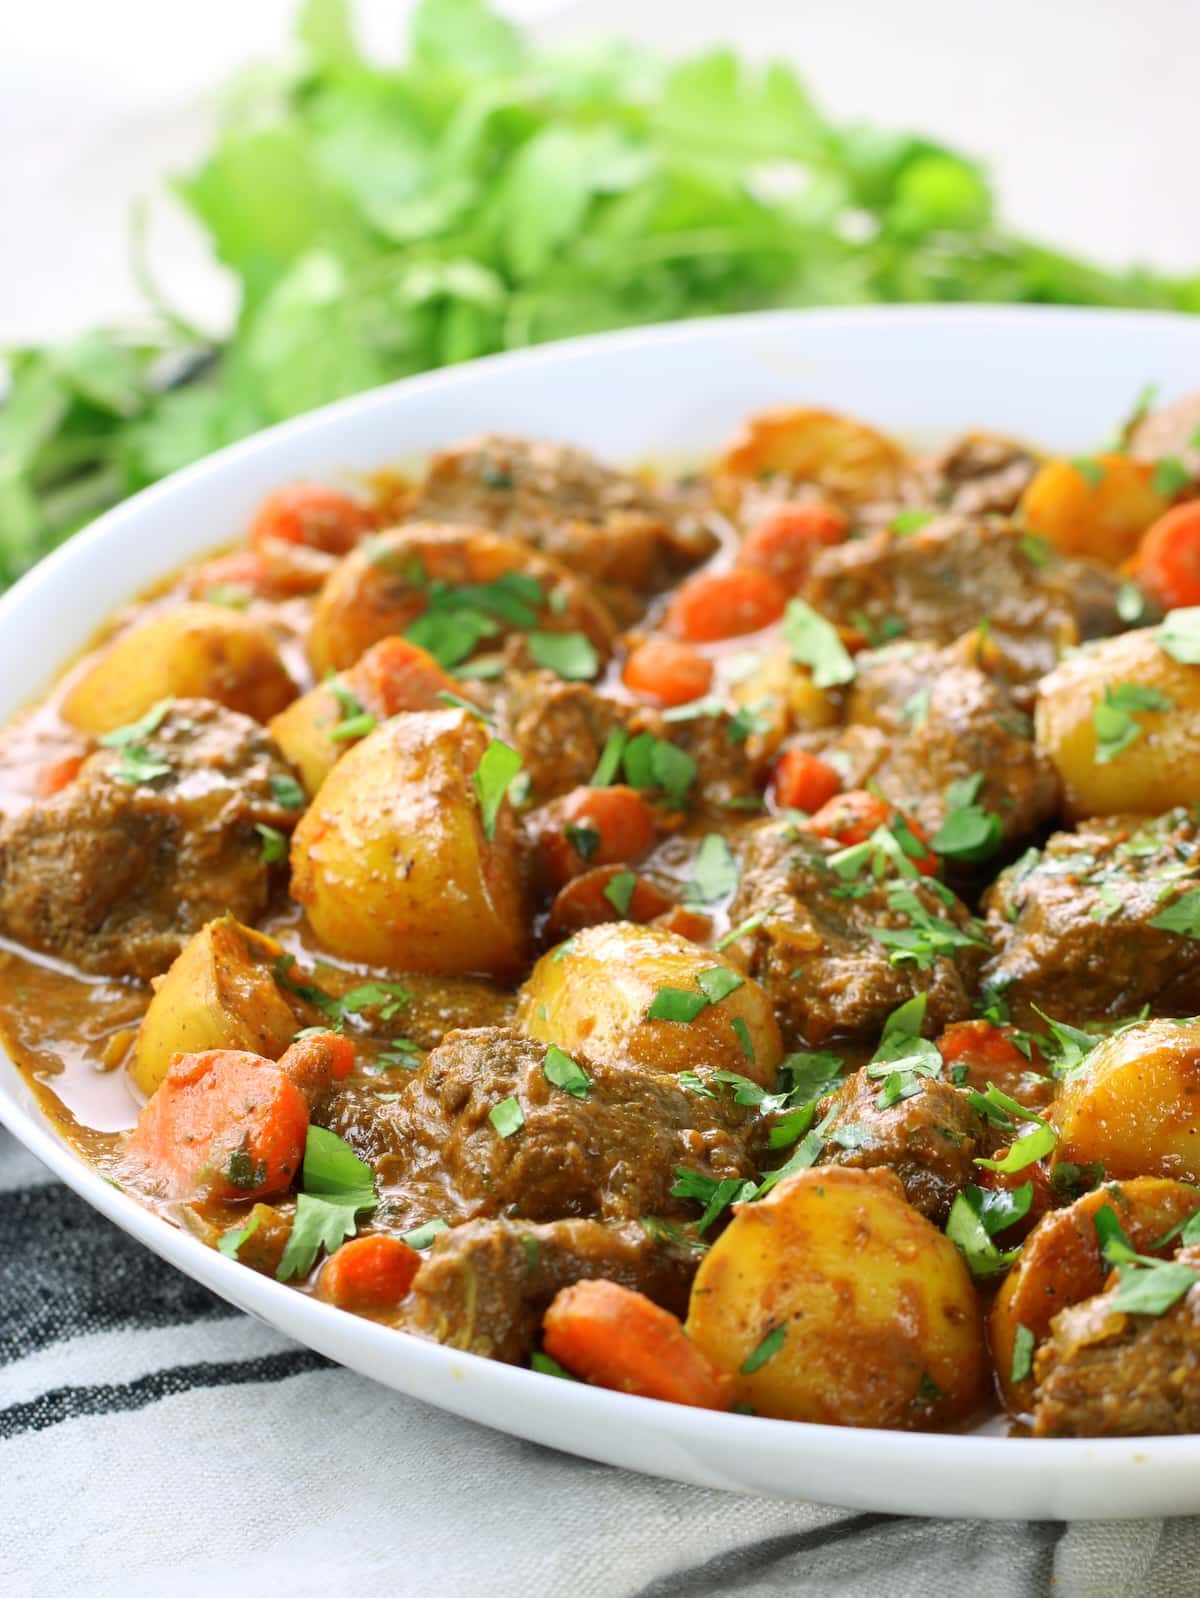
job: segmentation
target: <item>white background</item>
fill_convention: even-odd
[[[1200,269],[1200,96],[1200,0],[785,0],[508,0],[511,14],[542,19],[548,34],[625,33],[682,53],[714,41],[732,41],[753,54],[785,54],[801,68],[818,100],[835,113],[933,133],[986,158],[996,176],[1012,224],[1116,264],[1139,258],[1182,271]],[[139,301],[127,265],[127,212],[132,197],[161,195],[162,174],[186,169],[201,155],[212,126],[214,92],[238,65],[284,55],[294,0],[0,0],[0,344],[33,341],[135,313]],[[231,296],[186,217],[161,199],[153,210],[152,251],[158,275],[197,318],[217,327],[230,315]],[[397,53],[406,0],[358,0],[364,35],[380,55]]]

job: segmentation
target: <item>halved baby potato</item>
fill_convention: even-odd
[[[1037,742],[1053,763],[1061,779],[1066,813],[1070,819],[1123,813],[1156,814],[1200,800],[1200,666],[1179,663],[1161,648],[1154,629],[1140,629],[1103,640],[1064,659],[1040,684],[1035,716]],[[1169,702],[1169,708],[1129,712],[1141,731],[1135,740],[1107,760],[1100,760],[1093,714],[1107,694],[1120,700],[1121,684],[1157,691]]]
[[[933,1428],[967,1414],[980,1396],[986,1360],[976,1292],[957,1247],[907,1203],[901,1183],[892,1171],[815,1167],[782,1180],[764,1199],[735,1206],[734,1219],[702,1260],[693,1285],[686,1329],[697,1347],[734,1380],[734,1397],[760,1415],[800,1421],[895,1428]]]
[[[1200,1209],[1200,1191],[1182,1182],[1154,1177],[1139,1177],[1128,1181],[1108,1182],[1062,1209],[1048,1212],[1029,1235],[1014,1266],[1001,1285],[989,1316],[989,1335],[997,1374],[1010,1412],[1016,1415],[1032,1409],[1035,1387],[1029,1374],[1013,1380],[1013,1356],[1020,1327],[1032,1336],[1032,1351],[1049,1334],[1051,1322],[1060,1310],[1101,1292],[1108,1274],[1095,1225],[1095,1213],[1104,1206],[1111,1208],[1136,1251],[1146,1253],[1162,1235]]]
[[[770,1089],[784,1050],[778,1025],[763,989],[721,956],[661,927],[612,921],[584,929],[539,959],[518,997],[517,1024],[529,1035],[557,1045],[568,1053],[580,1051],[601,1062],[664,1073],[710,1068],[735,1070]],[[651,1006],[673,1009],[678,1013],[695,1012],[690,1019],[649,1019]],[[707,986],[714,993],[729,990],[714,1002],[702,1003]],[[683,996],[673,1000],[659,998],[663,993]]]
[[[397,716],[352,747],[330,772],[292,837],[292,895],[304,906],[311,927],[324,947],[338,956],[396,970],[514,977],[523,967],[527,942],[526,914],[518,864],[515,820],[507,798],[501,802],[492,838],[487,836],[472,781],[490,740],[479,719],[456,709]]]
[[[61,705],[64,719],[85,731],[100,735],[138,720],[157,703],[171,697],[208,699],[265,722],[296,697],[297,687],[286,670],[273,635],[259,623],[227,607],[196,602],[155,613],[118,635],[70,688]]]
[[[275,1060],[286,1048],[298,1027],[295,1016],[276,986],[271,968],[283,951],[275,941],[227,916],[207,924],[191,938],[160,980],[141,1024],[128,1070],[137,1088],[149,1097],[160,1086],[174,1054],[221,1050],[244,1051]]]
[[[739,482],[747,484],[771,478],[818,486],[835,502],[847,508],[896,498],[909,462],[907,454],[895,441],[854,418],[818,409],[801,407],[778,407],[751,415],[717,464],[718,479],[724,479],[725,493],[737,498]]]
[[[608,610],[567,568],[515,541],[479,528],[415,523],[376,535],[342,560],[317,599],[308,644],[310,662],[320,675],[352,666],[374,642],[391,634],[402,634],[449,594],[457,590],[462,603],[456,610],[460,625],[468,612],[492,630],[480,633],[473,643],[498,640],[515,627],[553,632],[583,632],[605,659],[611,649],[615,628]],[[489,585],[518,577],[525,581],[505,596]],[[463,660],[476,650],[468,632]]]

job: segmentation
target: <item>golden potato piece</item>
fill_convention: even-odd
[[[988,1330],[996,1370],[1009,1411],[1017,1416],[1032,1409],[1034,1393],[1032,1378],[1027,1375],[1013,1381],[1013,1357],[1018,1329],[1023,1326],[1032,1337],[1034,1349],[1049,1333],[1051,1321],[1060,1310],[1101,1292],[1109,1270],[1102,1257],[1093,1217],[1104,1204],[1110,1207],[1138,1252],[1146,1252],[1163,1234],[1200,1208],[1200,1192],[1177,1181],[1141,1176],[1128,1182],[1109,1182],[1065,1208],[1048,1212],[1030,1233],[1015,1264],[1003,1282],[991,1309]]]
[[[518,867],[515,822],[508,800],[501,802],[492,839],[487,838],[472,780],[490,740],[477,718],[456,709],[397,716],[352,747],[331,771],[296,830],[291,844],[292,894],[303,906],[320,943],[339,956],[397,970],[515,976],[525,963],[526,919]]]
[[[476,652],[475,646],[491,647],[511,629],[585,633],[604,659],[610,652],[615,629],[607,609],[565,567],[511,539],[478,528],[415,523],[371,537],[341,562],[316,602],[308,646],[311,663],[319,675],[351,667],[371,644],[390,634],[402,634],[428,612],[435,583],[444,606],[447,593],[470,588],[469,612],[491,630],[465,636],[459,661]],[[443,649],[433,651],[447,666],[458,664]],[[423,636],[416,641],[433,650],[432,641]],[[464,612],[461,608],[456,613],[461,627]]]
[[[1048,539],[1063,555],[1086,556],[1115,567],[1133,555],[1143,532],[1169,507],[1170,501],[1158,494],[1152,485],[1152,466],[1118,454],[1105,454],[1080,464],[1061,458],[1044,463],[1025,490],[1018,513],[1032,531]]]
[[[296,1019],[275,984],[270,967],[283,951],[275,941],[227,917],[209,923],[192,937],[160,980],[141,1024],[128,1071],[138,1089],[149,1097],[160,1084],[174,1055],[216,1049],[242,1050],[275,1059],[287,1048],[297,1028]]]
[[[816,409],[780,407],[751,415],[718,463],[718,476],[733,479],[733,493],[739,480],[750,482],[776,477],[821,488],[830,498],[848,507],[888,500],[897,496],[909,460],[901,446],[864,423],[839,414]]]
[[[1065,810],[1069,819],[1122,813],[1159,814],[1176,806],[1200,801],[1200,667],[1177,662],[1159,646],[1153,628],[1114,636],[1066,659],[1041,682],[1035,712],[1036,740],[1054,764],[1062,784]],[[1142,734],[1107,761],[1098,761],[1093,711],[1124,683],[1156,691],[1170,701],[1170,709],[1130,712]]]
[[[151,615],[115,638],[76,680],[63,700],[62,713],[67,722],[98,736],[135,721],[161,700],[174,697],[208,699],[264,722],[296,697],[297,689],[286,670],[271,632],[255,621],[230,608],[196,602],[183,604]]]
[[[760,653],[752,671],[731,681],[728,691],[733,703],[752,711],[756,728],[747,741],[748,752],[754,761],[768,758],[776,752],[786,736],[794,730],[804,731],[831,726],[838,721],[840,713],[834,698],[824,689],[815,687],[810,669],[792,662],[790,649],[785,647]]]
[[[1200,1023],[1179,1024],[1168,1020],[1151,1020],[1101,1041],[1078,1070],[1064,1081],[1050,1114],[1060,1136],[1053,1162],[1086,1165],[1099,1161],[1108,1177],[1159,1176],[1200,1183]]]
[[[616,1066],[629,1064],[651,1072],[673,1073],[705,1067],[733,1069],[772,1089],[783,1051],[779,1028],[763,989],[721,956],[659,926],[612,922],[584,929],[540,959],[518,996],[517,1025],[531,1036]],[[648,1019],[648,1012],[663,989],[684,995],[677,1003],[696,1011],[691,1020]],[[707,986],[715,993],[736,980],[725,995],[698,1008]],[[748,1059],[744,1040],[748,1040],[753,1057]]]
[[[986,1361],[976,1291],[956,1246],[908,1204],[898,1179],[891,1171],[815,1167],[780,1182],[763,1200],[736,1205],[734,1219],[702,1261],[692,1289],[687,1330],[697,1347],[734,1380],[735,1397],[761,1415],[801,1421],[908,1429],[942,1426],[966,1414],[979,1398]]]

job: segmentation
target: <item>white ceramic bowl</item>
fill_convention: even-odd
[[[153,580],[237,532],[260,497],[283,482],[379,466],[487,428],[579,442],[618,462],[711,450],[748,411],[778,402],[810,402],[847,410],[911,437],[983,425],[1073,453],[1093,449],[1111,434],[1144,383],[1155,381],[1166,399],[1200,386],[1200,322],[1167,316],[965,307],[766,314],[610,335],[498,358],[401,383],[346,401],[230,448],[114,510],[52,556],[0,601],[0,718],[7,718],[48,685],[54,673],[111,610]],[[691,1410],[567,1383],[447,1350],[338,1311],[238,1265],[158,1219],[99,1178],[56,1137],[12,1063],[0,1057],[0,1119],[79,1195],[158,1254],[228,1300],[323,1353],[388,1385],[475,1420],[571,1452],[687,1482],[893,1512],[1009,1518],[1139,1517],[1200,1511],[1200,1437],[1086,1442],[861,1431]]]

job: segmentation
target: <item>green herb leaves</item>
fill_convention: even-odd
[[[507,744],[493,739],[487,746],[472,779],[472,785],[480,807],[484,836],[490,840],[494,838],[500,809],[510,785],[522,766],[521,756]]]
[[[1149,927],[1176,933],[1194,939],[1200,939],[1200,888],[1189,888],[1147,923]]]
[[[1031,1182],[1014,1191],[991,1191],[969,1184],[956,1195],[945,1227],[946,1235],[959,1249],[973,1276],[980,1280],[1004,1273],[1018,1255],[1019,1249],[1001,1251],[993,1241],[993,1236],[1027,1214],[1032,1201],[1033,1187]]]
[[[554,672],[565,680],[592,680],[599,670],[600,662],[596,649],[585,635],[579,632],[560,633],[534,632],[528,636],[529,654],[536,664]]]
[[[1200,1273],[1182,1263],[1165,1261],[1135,1252],[1114,1210],[1105,1203],[1094,1213],[1093,1222],[1105,1263],[1118,1269],[1120,1279],[1111,1301],[1112,1310],[1154,1316],[1163,1315],[1200,1281]]]
[[[752,1375],[777,1355],[784,1343],[787,1331],[787,1323],[783,1322],[768,1332],[756,1347],[740,1366],[740,1374],[744,1376]]]
[[[944,792],[948,808],[942,823],[929,841],[931,850],[945,858],[975,863],[988,859],[998,851],[1003,839],[1003,826],[1000,817],[977,803],[983,780],[983,772],[977,771],[970,777],[951,783]]]
[[[172,706],[173,700],[169,698],[157,703],[140,719],[103,735],[99,741],[102,747],[120,751],[120,759],[111,769],[110,775],[116,780],[131,786],[151,785],[172,773],[173,769],[168,759],[151,752],[146,743],[159,728]]]
[[[855,675],[854,663],[833,625],[804,601],[792,598],[788,603],[782,625],[783,637],[789,646],[792,660],[810,667],[814,684],[818,689],[851,682]]]
[[[1169,611],[1154,636],[1163,651],[1180,663],[1191,665],[1200,664],[1200,606]]]
[[[665,985],[657,990],[647,1011],[647,1019],[653,1021],[665,1021],[689,1023],[708,1007],[710,1001],[704,994]]]
[[[684,890],[685,901],[695,904],[712,904],[724,900],[736,890],[739,875],[737,864],[726,839],[720,833],[708,833],[702,840],[693,862],[691,877]]]
[[[1130,682],[1122,682],[1106,687],[1102,699],[1093,707],[1092,724],[1096,741],[1096,764],[1107,764],[1120,755],[1143,736],[1144,729],[1134,718],[1135,713],[1151,711],[1166,711],[1174,708],[1174,702],[1159,690]]]
[[[295,1219],[276,1274],[282,1282],[309,1274],[321,1249],[333,1253],[345,1239],[356,1234],[358,1215],[374,1209],[378,1203],[372,1171],[339,1136],[325,1129],[309,1126]]]
[[[514,1096],[509,1096],[494,1104],[488,1113],[488,1120],[501,1138],[508,1138],[518,1131],[524,1124],[524,1114],[519,1100]]]
[[[587,1100],[590,1089],[590,1080],[586,1073],[566,1052],[554,1045],[550,1045],[543,1062],[543,1073],[547,1081],[578,1100]]]
[[[603,787],[611,785],[623,768],[629,786],[644,790],[661,789],[671,803],[683,804],[697,774],[696,762],[687,752],[668,741],[645,732],[630,738],[624,728],[611,729],[588,786]]]

